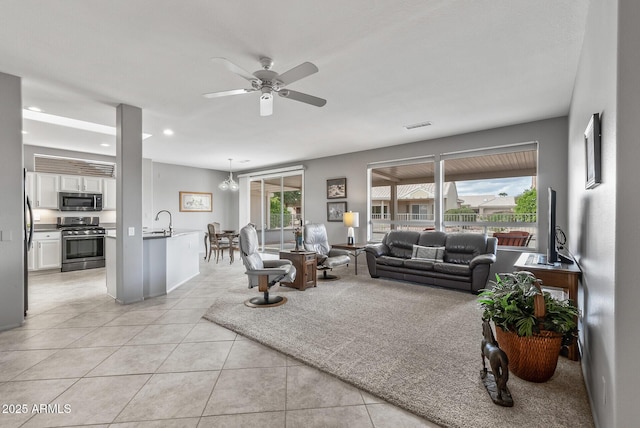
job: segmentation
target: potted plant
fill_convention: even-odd
[[[490,281],[492,287],[481,292],[478,300],[483,310],[483,318],[494,322],[498,344],[505,352],[509,360],[509,370],[520,378],[535,382],[543,382],[551,378],[555,370],[563,338],[573,339],[577,333],[577,317],[580,311],[568,300],[558,300],[552,297],[550,293],[541,291],[539,280],[530,272],[519,271],[511,274],[496,274],[496,281]]]

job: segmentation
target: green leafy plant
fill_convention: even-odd
[[[478,300],[483,310],[483,318],[493,321],[496,326],[500,326],[504,331],[512,331],[521,336],[530,336],[543,330],[555,332],[565,335],[575,335],[577,331],[576,318],[580,311],[569,300],[561,301],[553,298],[550,293],[541,291],[536,285],[537,279],[531,272],[521,271],[510,274],[496,274],[496,280],[489,283],[493,286],[480,292]],[[546,314],[541,320],[535,317],[534,297],[541,294],[544,296]]]

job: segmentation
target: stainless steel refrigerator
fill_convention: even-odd
[[[28,252],[32,249],[34,227],[32,205],[29,197],[27,193],[26,168],[23,171],[24,207],[24,250],[24,315],[27,316],[28,306]]]

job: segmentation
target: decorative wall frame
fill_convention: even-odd
[[[342,222],[344,213],[347,212],[347,201],[341,202],[327,202],[327,222]]]
[[[327,179],[327,199],[333,199],[346,198],[347,194],[346,178],[339,178],[335,179]]]
[[[179,206],[181,212],[212,212],[212,193],[200,192],[195,192],[179,191]]]
[[[591,189],[597,186],[601,183],[601,138],[599,114],[595,113],[591,117],[584,133],[586,160],[586,189]]]

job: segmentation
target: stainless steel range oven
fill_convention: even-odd
[[[103,267],[105,266],[105,237],[106,233],[104,228],[99,226],[99,217],[58,217],[58,226],[61,230],[62,242],[62,272]]]

